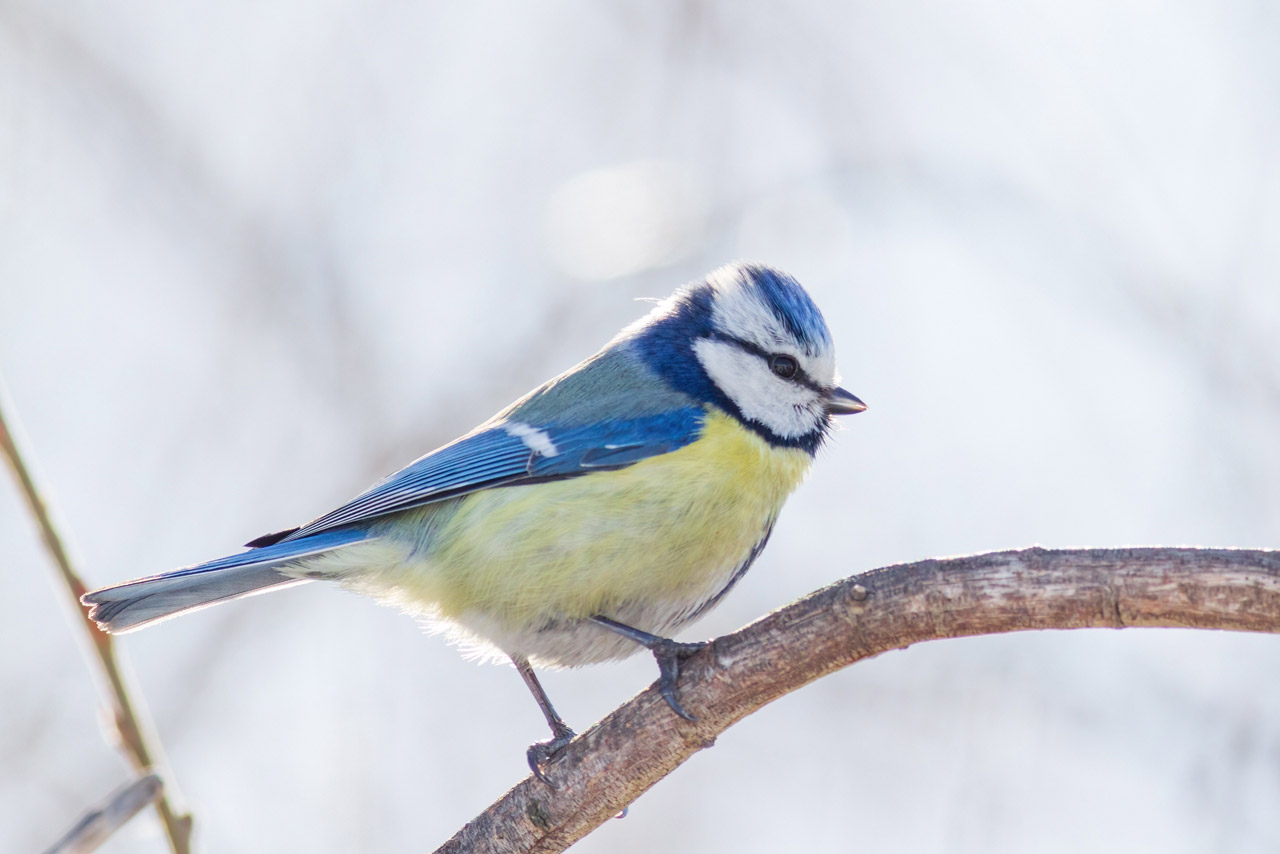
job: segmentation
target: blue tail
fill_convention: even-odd
[[[365,540],[369,535],[366,530],[340,529],[322,532],[296,540],[281,542],[208,562],[86,593],[80,598],[83,604],[90,606],[89,616],[106,632],[121,633],[142,628],[183,613],[252,594],[302,583],[307,580],[282,573],[276,567],[304,558],[346,547]]]

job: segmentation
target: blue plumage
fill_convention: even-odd
[[[465,436],[418,459],[331,512],[299,528],[259,537],[246,552],[85,594],[91,617],[108,631],[127,631],[212,604],[313,579],[330,579],[444,623],[456,635],[510,656],[536,697],[556,737],[528,753],[535,773],[572,734],[541,691],[530,662],[572,666],[629,655],[639,646],[653,651],[660,665],[662,691],[674,712],[688,716],[675,697],[679,661],[689,648],[662,637],[716,605],[762,551],[786,496],[800,483],[834,416],[862,411],[862,401],[837,386],[831,336],[819,309],[793,278],[763,265],[736,263],[678,291],[588,359],[529,393]]]
[[[514,420],[470,435],[425,456],[377,484],[347,504],[288,535],[287,540],[296,540],[339,527],[367,522],[381,516],[485,489],[569,477],[631,464],[657,454],[668,453],[697,439],[704,413],[700,407],[687,407],[654,415],[577,425],[530,425]],[[539,436],[548,446],[542,449],[530,444],[529,436]]]
[[[829,331],[820,310],[795,279],[782,272],[760,265],[743,265],[742,274],[772,311],[774,316],[796,340],[804,344],[808,352],[815,353],[822,349],[830,347],[832,342]]]
[[[299,540],[274,544],[86,594],[83,601],[92,605],[90,615],[95,621],[117,633],[138,629],[179,614],[250,594],[300,583],[307,579],[277,571],[281,565],[332,552],[365,541],[370,534],[366,529],[350,528],[322,533]]]
[[[636,338],[633,346],[645,364],[673,388],[694,400],[710,402],[728,411],[733,411],[734,403],[711,379],[704,366],[688,355],[688,342],[712,336],[714,332],[712,321],[712,293],[709,287],[701,286],[677,292],[663,316],[650,325]]]

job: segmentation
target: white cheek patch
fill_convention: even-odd
[[[811,433],[823,423],[826,415],[819,394],[811,389],[775,376],[761,358],[727,342],[700,338],[694,345],[695,354],[711,379],[740,409],[744,417],[760,423],[782,438],[792,439]]]
[[[520,422],[510,422],[503,427],[510,436],[521,439],[527,448],[543,457],[556,457],[560,451],[545,431]]]

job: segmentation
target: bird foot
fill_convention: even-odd
[[[696,717],[684,709],[678,699],[677,683],[681,663],[707,646],[709,642],[679,642],[668,639],[659,639],[649,646],[658,664],[660,673],[659,685],[660,693],[671,709],[678,715],[688,721],[697,721]]]
[[[564,748],[576,737],[576,732],[565,726],[555,730],[552,739],[534,744],[527,750],[527,761],[534,776],[543,783],[553,789],[557,788],[542,770],[544,765],[554,760]]]

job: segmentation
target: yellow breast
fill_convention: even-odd
[[[466,497],[436,531],[429,548],[393,579],[398,602],[453,621],[478,613],[497,625],[523,629],[610,612],[624,605],[686,606],[704,601],[722,587],[772,523],[786,497],[801,482],[812,458],[802,450],[774,448],[725,414],[709,412],[701,439],[683,448],[621,469],[539,484],[486,490]]]

